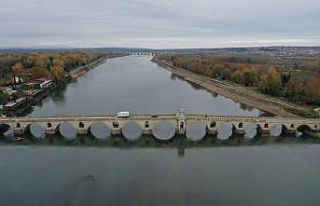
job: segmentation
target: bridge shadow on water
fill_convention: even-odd
[[[136,141],[132,141],[126,140],[122,135],[114,135],[110,138],[106,140],[98,140],[90,135],[79,135],[76,139],[69,141],[59,135],[49,135],[45,138],[41,140],[36,140],[30,135],[25,135],[18,141],[10,141],[4,137],[0,137],[0,145],[18,145],[55,146],[89,147],[106,148],[119,148],[123,149],[142,148],[177,148],[177,152],[179,156],[183,156],[187,148],[214,148],[225,147],[248,146],[277,145],[309,144],[320,144],[320,139],[306,136],[302,136],[298,137],[292,136],[266,137],[258,136],[250,139],[240,136],[233,135],[229,138],[225,140],[218,139],[217,136],[211,135],[206,135],[202,140],[196,141],[191,141],[183,136],[176,136],[170,140],[166,141],[161,141],[156,139],[151,135],[144,135]]]

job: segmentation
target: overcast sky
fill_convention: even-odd
[[[1,0],[0,13],[0,47],[133,47],[156,48],[192,48],[258,46],[283,45],[304,45],[308,46],[315,45],[320,45],[320,0],[189,0]]]

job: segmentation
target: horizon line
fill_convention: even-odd
[[[124,49],[131,50],[129,49],[146,50],[203,50],[224,49],[243,49],[252,48],[250,49],[259,48],[271,48],[275,47],[280,48],[278,47],[289,48],[320,48],[320,45],[316,45],[312,46],[308,45],[298,45],[300,46],[292,45],[270,45],[266,46],[239,46],[219,47],[193,47],[177,48],[173,47],[167,48],[157,48],[137,47],[86,47],[75,47],[61,46],[63,47],[55,46],[35,46],[25,47],[21,46],[13,47],[1,47],[0,45],[0,50],[47,50],[45,49],[52,50],[59,49],[63,50],[76,49]]]

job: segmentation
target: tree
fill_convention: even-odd
[[[56,58],[52,60],[52,64],[53,66],[64,67],[64,61],[61,59]]]
[[[245,85],[246,86],[252,86],[256,84],[258,78],[257,77],[257,70],[254,68],[250,67],[243,70],[243,82]]]
[[[0,104],[4,105],[5,104],[10,100],[10,96],[2,91],[1,89],[0,91]]]
[[[243,82],[243,72],[239,70],[238,70],[236,71],[235,71],[232,77],[233,81],[239,84],[242,84]]]
[[[48,64],[48,56],[44,54],[36,54],[35,59],[35,66],[43,68],[47,68]]]
[[[281,86],[281,79],[279,74],[275,68],[274,67],[270,67],[268,70],[267,74],[262,74],[260,77],[260,81],[258,86],[263,93],[269,94],[274,96],[279,94]]]
[[[320,74],[320,60],[318,60],[316,70],[316,72],[319,76]]]
[[[19,79],[19,83],[21,83],[21,78],[25,76],[25,74],[23,66],[21,63],[15,63],[12,67],[12,72],[14,76],[14,83],[16,86],[16,77],[20,78]]]
[[[320,103],[320,77],[317,77],[313,76],[309,78],[305,87],[305,94],[307,98],[310,102],[319,103]]]
[[[64,69],[62,67],[58,66],[52,66],[50,70],[51,77],[52,77],[55,82],[59,82],[59,81],[63,80],[64,76]]]
[[[48,77],[49,75],[49,71],[46,69],[39,67],[34,67],[30,69],[30,72],[31,76],[33,79],[43,77]]]
[[[286,96],[292,100],[290,101],[295,101],[293,102],[300,101],[304,101],[304,90],[305,90],[303,81],[299,80],[300,79],[295,76],[291,76],[286,86],[286,91],[287,89]]]

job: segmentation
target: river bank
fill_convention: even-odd
[[[307,108],[284,101],[279,99],[261,94],[238,85],[232,84],[228,82],[222,81],[217,80],[182,69],[178,68],[167,62],[163,61],[153,58],[153,62],[166,69],[170,71],[175,75],[189,82],[196,84],[205,89],[211,92],[214,92],[221,95],[236,101],[244,104],[261,110],[267,112],[283,117],[312,117],[312,112]]]
[[[100,58],[93,62],[83,66],[77,68],[71,71],[70,74],[71,78],[74,80],[82,76],[88,72],[89,71],[106,62],[108,58],[109,59],[116,58],[120,57],[127,56],[127,54],[121,53],[122,54],[118,54],[110,56],[105,56]]]
[[[64,80],[59,82],[54,82],[50,79],[46,79],[50,84],[44,87],[39,84],[44,82],[37,82],[39,85],[39,88],[27,94],[20,98],[15,101],[10,102],[6,105],[4,105],[2,112],[7,116],[11,117],[12,116],[24,116],[28,114],[33,111],[33,106],[37,105],[37,104],[41,105],[44,98],[50,95],[55,91],[63,90],[70,81],[74,81],[80,77],[84,75],[89,71],[105,63],[107,59],[109,59],[126,56],[128,53],[117,53],[113,54],[106,54],[94,61],[83,66],[81,66],[72,70],[64,76]],[[37,81],[41,81],[40,77]]]

